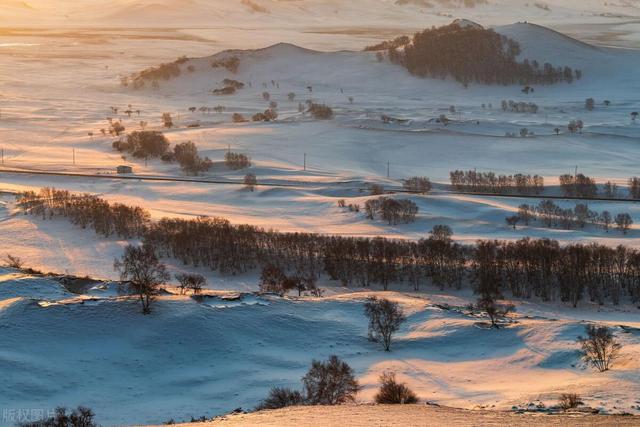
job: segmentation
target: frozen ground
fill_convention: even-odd
[[[246,296],[238,304],[211,297],[201,304],[188,297],[170,296],[161,298],[150,316],[142,316],[136,303],[108,293],[91,292],[94,299],[82,302],[51,279],[30,277],[7,269],[0,271],[0,365],[2,406],[10,408],[41,408],[47,410],[57,405],[84,404],[93,408],[102,424],[160,423],[169,419],[186,420],[204,415],[211,416],[240,407],[251,409],[273,385],[297,387],[311,360],[338,354],[355,368],[359,381],[365,386],[358,399],[370,402],[376,390],[379,374],[391,369],[423,399],[447,406],[506,410],[541,403],[554,406],[560,392],[579,392],[587,404],[608,413],[640,413],[640,364],[635,356],[640,350],[640,316],[637,311],[601,313],[587,309],[566,315],[563,309],[529,303],[523,304],[510,327],[493,331],[480,326],[484,319],[436,307],[435,303],[463,306],[467,300],[467,295],[451,296],[434,292],[431,296],[389,293],[383,295],[400,302],[410,316],[397,337],[391,354],[366,340],[367,322],[362,311],[362,302],[371,292],[338,293],[319,300]],[[598,374],[580,362],[575,341],[587,322],[608,320],[624,347],[613,371]]]
[[[140,120],[149,121],[149,129],[160,129],[160,113],[171,112],[178,126],[166,133],[173,144],[191,140],[216,163],[206,178],[238,183],[246,171],[230,172],[220,163],[228,147],[251,155],[259,181],[291,185],[280,188],[259,187],[253,194],[237,186],[0,174],[0,191],[12,192],[49,186],[99,194],[106,199],[146,207],[154,217],[215,215],[279,230],[406,238],[423,238],[434,224],[449,224],[462,242],[484,238],[516,239],[525,236],[640,246],[640,226],[625,234],[588,227],[579,231],[550,230],[531,226],[510,230],[503,221],[522,203],[536,200],[454,195],[443,190],[451,169],[475,169],[500,173],[538,173],[552,186],[560,173],[579,172],[624,185],[628,177],[638,174],[640,123],[631,123],[630,112],[640,110],[637,49],[594,48],[536,25],[510,23],[525,20],[548,24],[601,45],[638,47],[638,10],[634,2],[622,1],[606,7],[595,1],[548,1],[551,10],[515,2],[458,10],[390,7],[390,2],[284,2],[254,0],[271,12],[246,14],[246,2],[185,1],[183,10],[152,7],[138,12],[157,27],[142,29],[124,0],[105,10],[101,2],[90,2],[81,14],[69,1],[60,9],[48,9],[45,2],[33,0],[28,8],[19,0],[0,4],[0,26],[24,27],[35,14],[51,16],[51,23],[38,29],[0,29],[0,140],[5,168],[112,174],[117,164],[130,163],[139,175],[183,176],[175,165],[125,160],[111,149],[111,139],[99,136],[114,105],[128,130],[136,129]],[[349,361],[366,387],[360,398],[370,401],[380,371],[393,368],[422,398],[457,407],[506,409],[540,401],[552,404],[560,392],[579,391],[590,405],[612,413],[639,412],[638,329],[623,333],[619,325],[640,328],[638,309],[602,310],[585,304],[577,310],[532,302],[520,303],[516,323],[500,332],[478,328],[474,317],[432,307],[433,302],[464,306],[473,296],[467,293],[444,295],[432,291],[418,296],[394,294],[412,314],[392,354],[386,354],[367,342],[361,303],[366,294],[331,288],[323,301],[249,298],[244,305],[211,299],[204,305],[184,297],[163,297],[152,316],[141,316],[135,303],[117,297],[112,288],[90,292],[103,300],[81,301],[53,281],[0,271],[0,371],[0,407],[46,409],[59,405],[90,404],[104,424],[162,421],[217,414],[240,406],[251,408],[273,384],[295,386],[312,359],[337,353]],[[521,42],[525,57],[583,69],[585,78],[571,85],[541,86],[526,96],[516,87],[463,87],[454,82],[413,78],[400,68],[359,51],[366,45],[467,15]],[[103,239],[60,220],[46,221],[19,213],[9,192],[0,196],[0,258],[8,251],[40,270],[113,279],[112,261],[129,241]],[[409,175],[427,175],[438,185],[430,196],[410,196],[421,207],[416,223],[392,227],[337,208],[338,198],[363,205],[368,196],[360,190],[370,181],[394,187]],[[578,361],[575,339],[587,321],[608,322],[625,345],[623,356],[613,372],[597,375]],[[198,69],[154,90],[134,91],[118,86],[119,77],[184,55],[193,58]],[[208,56],[227,48],[260,48],[284,41],[318,52],[283,43],[258,52],[245,52],[237,76],[210,69]],[[233,111],[249,115],[267,108],[260,94],[267,89],[279,104],[280,121],[270,124],[230,124]],[[310,98],[331,105],[337,113],[334,120],[320,123],[297,113],[297,102]],[[215,290],[255,290],[256,274],[225,278],[203,270]],[[231,97],[214,97],[208,92],[229,76],[253,85]],[[640,224],[640,204],[591,202],[590,209],[629,213]],[[506,113],[499,108],[501,99],[538,103],[537,115]],[[188,107],[226,105],[225,114],[190,114]],[[455,105],[454,122],[445,129],[431,120]],[[584,134],[569,135],[563,130],[571,119],[585,120]],[[209,20],[217,25],[179,25],[182,14]],[[533,138],[505,138],[504,134],[524,127],[536,132]],[[410,120],[407,125],[383,125],[381,113]],[[585,112],[584,99],[595,97],[596,110]],[[142,115],[129,118],[122,113],[129,104]],[[98,17],[109,29],[86,29]],[[246,15],[241,25],[223,24]],[[291,90],[298,96],[295,103],[286,101]],[[295,7],[300,19],[287,19]],[[337,17],[328,28],[326,14]],[[178,21],[166,21],[165,10]],[[183,268],[170,262],[172,273]],[[363,27],[352,26],[354,15]],[[185,127],[199,120],[200,128]],[[307,171],[301,166],[307,153]]]

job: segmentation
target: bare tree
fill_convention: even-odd
[[[567,411],[567,410],[576,408],[583,403],[579,395],[575,393],[562,393],[559,398],[558,405],[563,411]]]
[[[399,304],[386,299],[380,299],[373,297],[368,300],[365,304],[365,314],[368,318],[369,322],[369,335],[370,339],[381,343],[385,351],[390,351],[390,348],[393,334],[398,331],[401,325],[406,319],[403,311]]]
[[[628,231],[630,227],[633,223],[633,221],[628,213],[619,213],[621,214],[617,214],[615,218],[615,222],[619,230],[623,232],[623,234],[627,234]]]
[[[306,394],[307,403],[315,405],[334,405],[355,401],[355,397],[361,387],[355,378],[353,370],[347,363],[341,360],[337,356],[333,355],[325,362],[314,360],[312,362],[312,366],[302,380]]]
[[[198,295],[207,284],[206,278],[198,274],[194,274],[180,273],[175,276],[176,280],[178,280],[180,290],[183,295],[187,290],[191,290],[194,295]]]
[[[5,259],[6,263],[6,266],[11,268],[20,269],[23,267],[23,260],[16,256],[10,255],[12,254],[7,254]]]
[[[115,259],[114,267],[120,274],[121,280],[125,281],[129,281],[132,289],[138,297],[142,306],[143,314],[149,314],[151,311],[151,305],[157,295],[160,285],[169,280],[170,276],[167,272],[165,265],[160,262],[151,246],[145,245],[138,247],[129,245],[125,249],[123,257],[119,260]]]
[[[609,370],[613,362],[618,356],[621,346],[615,338],[610,328],[603,326],[588,325],[585,327],[586,337],[579,336],[578,341],[580,344],[583,358],[586,362],[602,372]]]

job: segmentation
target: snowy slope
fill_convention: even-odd
[[[472,408],[480,406],[506,410],[540,401],[553,406],[560,392],[580,392],[586,404],[611,413],[638,412],[636,399],[640,390],[640,363],[632,357],[640,348],[640,335],[634,330],[625,334],[617,325],[614,330],[624,346],[621,357],[611,372],[597,374],[578,360],[575,339],[583,330],[582,318],[640,327],[638,312],[620,314],[583,311],[568,312],[580,320],[565,317],[562,311],[525,304],[513,325],[498,331],[480,327],[481,318],[432,306],[433,301],[463,306],[466,299],[435,294],[429,299],[384,292],[384,296],[401,302],[409,317],[399,333],[391,353],[387,353],[366,339],[367,322],[362,312],[362,300],[373,294],[359,292],[320,299],[297,300],[261,297],[258,304],[238,305],[200,304],[188,297],[162,297],[149,317],[140,314],[137,302],[118,299],[44,306],[36,303],[46,296],[39,289],[49,286],[56,290],[59,285],[47,279],[14,276],[0,278],[0,288],[22,287],[25,279],[38,284],[31,297],[0,299],[0,376],[0,393],[4,405],[21,408],[87,405],[93,408],[101,424],[161,423],[170,419],[181,420],[224,413],[240,406],[250,410],[273,385],[297,387],[312,358],[323,359],[335,353],[352,365],[365,388],[358,396],[362,402],[372,401],[381,371],[393,370],[423,399],[450,406]]]

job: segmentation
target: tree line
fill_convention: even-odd
[[[67,218],[70,222],[83,228],[91,228],[97,233],[106,237],[114,235],[123,238],[142,237],[150,221],[150,216],[147,211],[139,207],[133,207],[118,203],[110,203],[94,195],[84,194],[73,194],[68,191],[51,188],[43,188],[36,192],[31,190],[17,194],[17,205],[27,214],[39,216],[43,219],[51,219],[58,216]]]
[[[576,204],[574,208],[563,209],[551,200],[541,200],[537,206],[532,206],[527,204],[523,204],[519,206],[517,214],[506,218],[506,222],[515,228],[518,223],[526,225],[536,221],[549,228],[554,227],[563,228],[569,230],[575,228],[583,228],[588,224],[599,226],[608,232],[609,228],[615,223],[616,227],[622,232],[626,234],[633,223],[631,216],[627,213],[619,213],[614,216],[608,211],[597,212],[589,209],[588,205],[581,203]]]
[[[111,205],[96,196],[74,195],[62,190],[44,189],[38,194],[31,192],[19,195],[19,203],[26,211],[46,217],[56,215],[66,216],[74,223],[84,227],[91,226],[100,234],[108,236],[114,233],[126,238],[141,236],[144,244],[159,258],[173,258],[193,267],[206,267],[224,274],[237,274],[271,266],[277,267],[285,276],[294,275],[308,280],[325,276],[346,286],[367,286],[378,284],[386,290],[391,286],[404,283],[416,290],[429,283],[441,288],[449,287],[460,288],[470,282],[478,292],[481,279],[483,286],[495,286],[499,291],[510,290],[515,297],[538,297],[545,301],[558,299],[575,305],[585,297],[601,304],[609,301],[616,305],[626,295],[635,303],[640,303],[640,251],[622,246],[611,248],[597,243],[561,245],[557,241],[548,239],[522,239],[516,242],[479,241],[474,245],[462,245],[453,241],[451,228],[444,225],[434,227],[428,237],[417,240],[336,236],[307,233],[283,233],[249,225],[233,225],[223,218],[203,218],[191,219],[165,218],[152,223],[146,210],[115,204]]]
[[[500,194],[506,194],[515,192],[522,195],[538,195],[544,191],[544,180],[542,176],[536,175],[514,174],[516,175],[497,175],[493,172],[479,172],[475,170],[464,171],[460,170],[455,170],[450,172],[450,181],[453,188],[458,191],[476,192],[480,192]]]

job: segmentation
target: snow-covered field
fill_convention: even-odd
[[[508,410],[515,406],[525,408],[542,403],[552,407],[562,392],[581,392],[586,404],[607,413],[640,413],[640,365],[636,357],[640,348],[640,314],[634,309],[611,312],[586,309],[567,313],[559,307],[522,302],[513,323],[505,329],[492,330],[482,326],[484,320],[467,314],[462,310],[443,310],[433,304],[448,304],[461,309],[470,295],[447,295],[437,292],[427,295],[384,293],[386,297],[400,302],[409,316],[389,354],[366,339],[367,323],[361,302],[371,293],[363,292],[337,293],[318,300],[244,296],[239,303],[212,297],[198,303],[189,297],[163,296],[150,316],[142,316],[136,301],[123,299],[112,292],[91,291],[91,301],[75,296],[51,279],[33,277],[5,269],[0,271],[0,363],[3,379],[0,388],[3,407],[48,410],[58,405],[81,404],[92,407],[103,424],[160,423],[171,419],[184,420],[205,415],[209,417],[241,407],[251,409],[274,385],[297,387],[313,358],[322,359],[337,353],[354,368],[364,388],[358,399],[368,401],[375,395],[379,373],[391,369],[425,400],[454,407]],[[579,361],[576,339],[589,321],[610,323],[624,348],[613,370],[601,375]]]
[[[72,1],[53,9],[51,1],[5,1],[0,6],[0,135],[3,169],[113,175],[118,164],[130,164],[137,175],[184,177],[178,166],[154,160],[147,162],[125,159],[111,148],[112,138],[100,135],[109,117],[119,118],[130,132],[147,120],[149,129],[163,130],[173,144],[192,140],[215,164],[201,179],[238,183],[247,171],[229,171],[221,161],[228,148],[250,155],[259,182],[273,184],[250,192],[237,185],[0,173],[0,258],[11,252],[35,269],[115,280],[112,263],[129,241],[100,237],[60,219],[42,220],[17,211],[12,192],[54,186],[148,209],[154,218],[216,216],[278,230],[419,239],[437,224],[449,224],[460,242],[486,238],[550,237],[564,242],[591,241],[640,247],[640,203],[593,201],[588,206],[595,211],[628,212],[636,223],[627,235],[590,226],[580,230],[547,229],[535,224],[513,230],[503,221],[523,203],[536,204],[536,199],[459,195],[446,190],[451,169],[540,174],[554,195],[559,175],[577,170],[598,180],[618,182],[624,194],[627,178],[640,174],[640,120],[633,122],[629,114],[640,109],[638,3],[624,0],[604,6],[601,1],[492,2],[469,9],[399,5],[387,0],[328,1],[143,1],[85,2],[81,9]],[[135,303],[95,289],[90,293],[102,300],[81,301],[54,281],[0,269],[0,409],[46,409],[83,404],[93,407],[101,424],[154,423],[253,407],[273,385],[296,385],[312,359],[339,353],[354,367],[365,389],[358,398],[371,401],[381,371],[391,368],[425,400],[463,408],[509,409],[540,402],[554,404],[559,392],[580,392],[587,404],[610,413],[640,413],[639,316],[638,308],[600,309],[585,303],[578,309],[520,300],[515,323],[501,331],[482,329],[471,315],[434,307],[437,302],[461,307],[474,298],[469,291],[457,293],[392,294],[411,314],[391,355],[368,342],[361,302],[368,295],[320,281],[328,296],[321,300],[247,297],[246,304],[229,304],[213,298],[202,304],[186,297],[163,296],[152,316],[141,316]],[[469,17],[520,42],[524,58],[582,69],[585,76],[578,82],[537,87],[526,96],[519,86],[463,86],[449,80],[417,79],[362,47],[459,17]],[[364,206],[369,182],[399,189],[403,177],[428,175],[435,184],[431,195],[408,195],[420,208],[415,224],[392,226],[337,207],[339,198]],[[625,346],[621,358],[612,372],[597,375],[579,361],[575,340],[588,321],[609,323]],[[151,91],[120,87],[118,78],[186,55],[195,68]],[[215,290],[254,291],[257,287],[256,272],[228,278],[202,270]],[[267,91],[278,104],[278,122],[232,124],[231,115],[236,112],[249,116],[268,107],[261,92]],[[211,55],[226,49],[259,49],[235,53],[242,59],[237,75],[210,67]],[[298,103],[310,99],[330,105],[337,114],[332,121],[318,121],[298,112]],[[537,114],[503,112],[501,100],[535,102],[540,108]],[[230,97],[210,94],[228,77],[248,85]],[[582,134],[567,134],[567,122],[579,119],[585,124]],[[188,108],[226,106],[225,113],[191,113]],[[177,127],[161,129],[161,113],[171,112]],[[516,21],[541,23],[598,46],[589,45],[541,26]],[[382,124],[382,114],[408,120],[402,124]],[[454,121],[445,128],[432,119],[445,113]],[[536,136],[504,137],[525,127]],[[585,98],[595,98],[595,110],[585,111]],[[168,259],[172,274],[185,268]],[[124,115],[127,106],[141,114]],[[576,202],[560,201],[562,207],[572,207]],[[98,21],[106,28],[88,28]],[[65,304],[37,304],[65,300]]]

